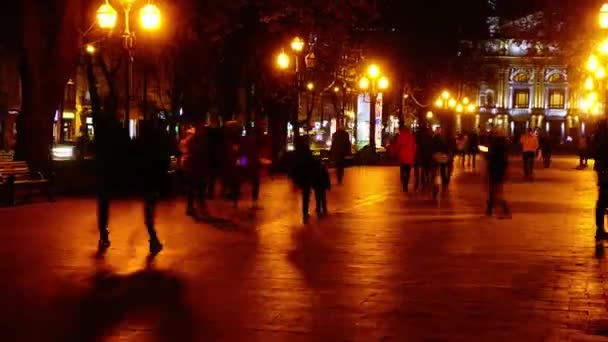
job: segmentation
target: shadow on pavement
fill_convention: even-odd
[[[117,275],[108,270],[101,269],[93,276],[91,286],[80,297],[67,301],[76,304],[72,313],[67,318],[66,324],[60,332],[57,340],[66,341],[96,341],[115,334],[120,326],[120,331],[126,330],[137,333],[131,329],[124,329],[124,324],[129,324],[131,318],[137,317],[136,328],[142,321],[138,318],[142,318],[145,325],[144,333],[150,331],[160,341],[193,341],[193,330],[192,319],[188,308],[184,300],[184,288],[182,280],[173,274],[148,268],[128,275]]]

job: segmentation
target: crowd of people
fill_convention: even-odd
[[[243,182],[250,182],[252,209],[256,209],[260,190],[260,178],[266,166],[271,164],[270,144],[266,140],[267,136],[259,128],[249,127],[245,135],[240,124],[228,123],[221,128],[217,119],[211,118],[208,123],[201,122],[188,127],[178,146],[174,147],[164,124],[157,120],[142,121],[138,138],[131,141],[124,128],[114,121],[102,122],[95,143],[98,178],[98,207],[99,249],[106,250],[110,244],[108,227],[110,202],[122,188],[135,185],[143,199],[144,221],[149,234],[150,253],[159,253],[163,247],[155,231],[155,207],[165,177],[170,168],[170,155],[179,155],[179,171],[186,189],[186,215],[199,219],[207,217],[207,201],[216,198],[218,187],[220,196],[231,201],[234,207],[238,206]],[[447,193],[456,161],[463,167],[476,168],[478,154],[483,153],[485,158],[488,195],[486,205],[486,215],[492,215],[495,207],[500,205],[503,216],[510,216],[510,209],[503,195],[503,189],[512,143],[503,130],[495,128],[483,133],[471,132],[454,135],[443,129],[422,128],[414,132],[404,125],[387,151],[399,162],[402,192],[409,192],[411,176],[413,172],[413,191],[430,192],[435,199],[440,192]],[[308,222],[310,196],[314,193],[317,214],[323,218],[328,212],[326,192],[332,188],[327,162],[313,156],[307,136],[296,138],[294,154],[289,163],[288,176],[302,194],[302,221]],[[604,218],[608,205],[608,127],[600,125],[594,137],[581,137],[577,143],[580,159],[580,168],[586,167],[588,158],[594,158],[598,180],[599,194],[596,207],[596,240],[608,239],[608,235],[604,229]],[[519,143],[521,148],[524,178],[533,180],[534,161],[540,153],[545,167],[550,167],[552,151],[548,136],[530,129],[520,136]],[[337,185],[342,184],[346,162],[352,151],[349,135],[341,124],[333,135],[329,161],[336,167]]]

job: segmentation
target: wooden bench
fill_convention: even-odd
[[[25,192],[26,201],[30,201],[32,195],[35,191],[38,193],[44,193],[50,201],[54,201],[51,189],[51,181],[38,172],[31,172],[26,162],[18,161],[2,161],[0,164],[0,193],[7,205],[14,205],[16,201],[17,192]]]
[[[13,161],[14,155],[14,153],[12,152],[1,150],[0,153],[0,162],[2,162]]]

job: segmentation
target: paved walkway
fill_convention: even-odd
[[[307,227],[300,224],[298,196],[284,179],[271,180],[263,186],[263,210],[252,213],[244,209],[235,211],[222,202],[212,208],[217,216],[225,219],[212,224],[196,223],[183,216],[184,201],[161,203],[158,215],[158,231],[167,248],[151,263],[147,261],[147,237],[141,221],[142,205],[133,201],[119,201],[112,207],[111,228],[112,246],[103,260],[94,258],[96,245],[95,204],[92,199],[74,199],[0,209],[0,304],[0,339],[6,341],[473,341],[608,341],[608,261],[594,248],[592,219],[595,191],[593,171],[574,171],[575,158],[557,160],[553,169],[537,171],[535,183],[523,183],[518,163],[514,163],[506,193],[515,211],[511,221],[483,217],[483,185],[479,173],[457,169],[451,194],[437,203],[422,195],[400,193],[396,168],[370,167],[348,169],[345,187],[335,188],[329,195],[331,216],[321,221],[314,219]]]

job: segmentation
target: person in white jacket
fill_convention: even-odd
[[[524,175],[526,179],[532,179],[533,175],[534,161],[539,145],[538,139],[536,135],[532,129],[528,129],[528,132],[521,137],[520,142],[522,146],[522,150],[523,164]]]

